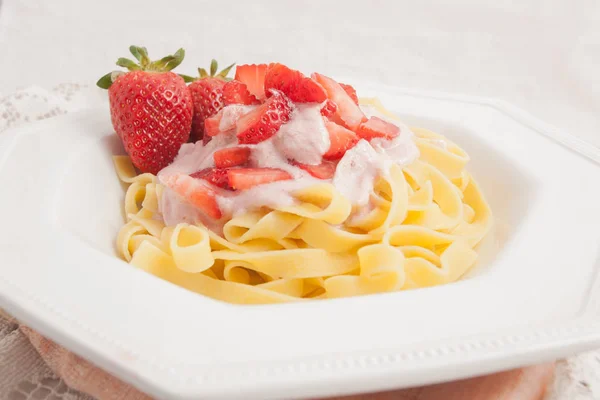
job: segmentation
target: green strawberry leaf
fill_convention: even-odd
[[[129,49],[132,55],[140,62],[142,61],[142,56],[139,50],[140,50],[139,47],[133,45],[129,47]]]
[[[215,76],[215,75],[217,71],[218,67],[217,61],[214,59],[212,59],[210,67],[210,77]]]
[[[179,76],[183,78],[186,83],[194,82],[196,79],[196,78],[183,74],[178,74]]]
[[[219,77],[226,78],[231,69],[235,66],[235,63],[233,63],[221,71],[218,75]]]
[[[103,89],[109,89],[113,82],[112,81],[112,72],[101,77],[97,82],[97,86]]]
[[[130,71],[141,70],[140,66],[133,61],[129,59],[125,58],[119,58],[116,63],[116,65],[126,68]]]
[[[180,48],[181,49],[178,49],[167,63],[165,67],[166,71],[170,71],[180,65],[183,60],[185,56],[185,52],[184,49]]]
[[[166,70],[168,63],[172,61],[174,58],[174,56],[170,55],[151,63],[149,69],[159,71]]]
[[[133,56],[139,61],[142,66],[146,66],[147,65],[151,62],[148,55],[147,48],[143,47],[132,45],[129,49]]]

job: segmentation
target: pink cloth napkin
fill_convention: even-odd
[[[416,388],[334,398],[338,400],[541,400],[554,374],[554,363],[523,368],[465,380]],[[72,388],[88,394],[100,400],[147,400],[152,398],[51,341],[25,326],[21,326],[21,330],[28,338],[50,368]]]

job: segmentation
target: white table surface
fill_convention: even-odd
[[[187,52],[186,60],[178,71],[192,74],[197,66],[207,66],[213,56],[224,65],[232,62],[245,63],[278,60],[307,72],[316,70],[328,74],[365,77],[373,80],[404,87],[465,93],[500,98],[510,102],[553,125],[600,147],[600,2],[593,0],[538,0],[534,1],[502,0],[411,1],[381,0],[358,1],[350,0],[263,0],[237,1],[173,0],[162,2],[147,0],[0,0],[0,94],[7,94],[19,88],[35,85],[48,88],[63,82],[94,83],[98,77],[113,69],[116,58],[128,55],[129,44],[146,45],[155,58],[184,47]],[[589,353],[560,366],[556,385],[571,385],[565,399],[600,399],[600,369],[596,353]],[[577,387],[577,378],[586,382]]]

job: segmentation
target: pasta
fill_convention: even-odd
[[[477,259],[476,247],[491,228],[493,221],[490,208],[476,182],[466,170],[469,157],[462,149],[441,135],[419,128],[412,128],[421,157],[407,166],[391,165],[389,172],[375,182],[368,208],[361,212],[354,211],[351,203],[330,184],[322,183],[294,191],[296,204],[254,211],[235,216],[225,223],[221,235],[200,224],[181,223],[175,226],[166,226],[161,217],[159,204],[163,188],[152,174],[137,175],[127,156],[114,157],[117,174],[121,181],[129,185],[125,197],[126,222],[116,238],[119,255],[132,265],[179,286],[206,296],[231,303],[244,304],[274,303],[344,297],[428,287],[456,281],[474,265]],[[365,102],[380,107],[373,99]]]

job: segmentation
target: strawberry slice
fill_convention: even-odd
[[[400,133],[400,128],[393,124],[374,116],[367,121],[360,124],[356,132],[358,136],[367,140],[374,138],[382,138],[391,139],[398,136]]]
[[[357,106],[359,103],[357,93],[353,86],[347,84],[341,83],[340,84],[340,85],[344,90],[352,99]]]
[[[235,78],[234,79],[243,83],[247,86],[248,91],[253,95],[260,100],[262,100],[266,97],[264,87],[265,76],[267,68],[266,64],[250,64],[246,65],[238,65],[236,68]]]
[[[216,114],[204,120],[204,138],[209,137],[215,136],[221,133],[220,126],[221,121],[223,114],[222,110]]]
[[[233,147],[217,150],[213,155],[214,160],[216,168],[226,168],[243,165],[248,161],[251,152],[250,148],[246,147]]]
[[[333,116],[337,110],[337,105],[332,100],[328,99],[327,99],[324,104],[320,111],[323,116],[328,118]]]
[[[284,180],[288,180],[293,179],[291,175],[285,171],[273,168],[238,168],[236,169],[229,169],[228,172],[229,183],[234,190],[246,190],[258,185]]]
[[[327,94],[322,86],[318,84],[315,80],[305,76],[297,70],[293,70],[282,64],[276,63],[271,63],[268,67],[266,72],[264,86],[268,97],[269,95],[269,89],[274,89],[279,90],[289,97],[294,102],[302,103],[309,102],[316,102],[321,103],[327,99]]]
[[[289,121],[290,115],[292,111],[292,105],[289,99],[282,93],[276,90],[271,90],[271,97],[263,104],[253,111],[241,117],[236,123],[238,142],[242,144],[255,144],[263,141],[275,135],[281,126]]]
[[[177,194],[185,199],[190,203],[204,212],[205,214],[214,219],[220,219],[222,216],[216,197],[215,189],[201,179],[196,179],[188,175],[182,174],[178,174],[165,177],[163,177],[163,183]]]
[[[224,189],[231,190],[231,187],[229,183],[228,174],[226,169],[210,168],[193,173],[189,175],[193,178],[198,179],[202,179],[216,186]]]
[[[348,129],[331,121],[325,121],[325,126],[329,133],[330,142],[330,146],[327,152],[322,157],[328,160],[339,160],[345,153],[345,152],[355,146],[359,140],[359,138],[355,133]]]
[[[362,111],[347,92],[343,89],[341,85],[334,80],[326,76],[316,73],[311,76],[326,90],[329,99],[336,103],[337,109],[332,119],[349,129],[355,131],[361,123],[367,120],[367,119]]]
[[[222,216],[222,214],[216,198],[215,194],[213,190],[204,185],[199,185],[197,189],[189,195],[188,200],[195,206],[199,208],[204,212],[210,217],[214,219],[220,219]]]
[[[242,104],[246,105],[259,104],[259,100],[252,94],[249,91],[247,85],[241,82],[234,80],[228,82],[223,86],[222,91],[222,95],[223,101],[225,105],[236,104]]]
[[[334,176],[336,168],[336,163],[329,161],[324,161],[318,165],[310,165],[298,163],[294,162],[293,164],[306,171],[315,178],[320,179],[330,179]]]
[[[254,106],[249,106],[241,104],[234,104],[226,106],[213,116],[206,119],[204,128],[205,132],[205,136],[215,136],[223,132],[226,132],[235,129],[237,121],[244,115],[251,111]]]

